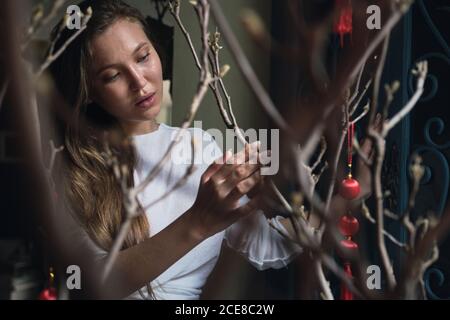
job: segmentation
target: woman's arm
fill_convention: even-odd
[[[255,145],[250,145],[233,157],[228,151],[223,158],[217,160],[203,173],[197,197],[192,207],[167,227],[152,237],[147,239],[141,243],[120,252],[115,262],[109,277],[102,286],[102,293],[108,298],[118,298],[125,297],[139,289],[156,278],[173,264],[201,242],[211,236],[225,229],[236,221],[254,211],[258,205],[256,199],[240,206],[239,199],[259,183],[259,175],[252,174],[259,169],[261,165],[249,164],[248,159],[258,152]],[[105,257],[100,263],[100,267],[106,261]]]
[[[205,234],[195,227],[192,211],[189,210],[167,227],[152,237],[134,246],[120,252],[113,267],[109,277],[101,287],[101,292],[102,298],[114,299],[126,297],[156,278],[167,269],[197,245],[206,239]],[[107,260],[100,261],[100,267]]]

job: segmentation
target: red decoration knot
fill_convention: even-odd
[[[344,40],[344,35],[351,34],[352,32],[352,18],[353,12],[351,2],[351,0],[335,0],[338,10],[340,10],[338,18],[334,25],[334,32],[340,35],[340,44],[343,48]]]

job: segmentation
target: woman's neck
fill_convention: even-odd
[[[132,136],[137,135],[141,135],[149,133],[157,130],[159,126],[159,124],[155,121],[157,120],[148,120],[150,121],[129,122],[125,123],[121,123],[122,126],[127,135]]]

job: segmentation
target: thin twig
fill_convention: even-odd
[[[325,207],[325,212],[328,212],[330,207],[334,191],[335,183],[337,175],[337,169],[339,161],[343,148],[344,143],[348,128],[348,124],[345,124],[341,131],[337,146],[336,152],[334,156],[331,168],[331,175],[327,195]],[[342,108],[343,115],[345,114],[346,104]],[[324,229],[321,227],[321,231],[323,234]]]
[[[353,142],[353,148],[357,154],[360,160],[362,160],[364,164],[368,167],[371,167],[373,163],[373,161],[367,157],[367,155],[362,151],[357,139],[354,139]]]
[[[400,217],[396,214],[387,209],[384,209],[384,214],[385,216],[390,218],[394,220],[400,220]]]
[[[383,230],[383,234],[391,241],[396,245],[400,247],[401,248],[408,249],[408,246],[397,239],[391,234],[385,230]],[[363,204],[364,208],[362,211],[363,212],[363,216],[370,222],[373,224],[376,224],[376,220],[371,216],[370,212],[365,204]]]
[[[372,83],[372,79],[369,79],[360,95],[359,96],[356,100],[352,107],[350,109],[350,115],[352,116],[357,109]]]
[[[368,112],[369,112],[369,104],[368,104],[364,106],[363,111],[360,115],[350,122],[353,122],[355,124],[365,117]]]
[[[328,162],[325,162],[324,164],[318,173],[313,175],[314,181],[315,179],[315,181],[316,186],[319,181],[322,175],[328,168],[329,167]]]
[[[366,63],[365,61],[361,68],[358,75],[355,87],[355,89],[352,96],[350,97],[348,101],[348,105],[351,105],[358,95],[359,93],[360,85],[363,73],[364,73]]]
[[[70,44],[86,29],[88,21],[89,21],[92,15],[92,9],[89,7],[83,18],[83,22],[79,30],[78,30],[59,48],[55,53],[51,51],[50,50],[43,64],[39,67],[34,76],[37,80],[40,76],[64,51]],[[52,46],[52,49],[54,45],[54,41],[51,46]]]
[[[279,128],[287,132],[293,132],[289,126],[277,109],[256,75],[248,60],[239,44],[226,19],[223,14],[223,12],[216,0],[209,0],[211,7],[211,11],[223,35],[229,46],[229,48],[238,65],[241,72],[263,108],[271,118],[272,118]]]
[[[54,165],[57,153],[61,152],[64,148],[64,146],[61,146],[57,148],[55,146],[53,140],[50,140],[49,145],[50,143],[50,150],[51,154],[50,155],[50,159],[49,164],[47,169],[50,174],[53,170]]]
[[[334,297],[330,287],[330,283],[326,278],[324,274],[322,262],[318,259],[317,258],[314,262],[315,270],[318,277],[319,284],[322,290],[322,292],[324,300],[334,300]]]
[[[416,90],[413,96],[409,101],[394,117],[389,120],[387,124],[385,124],[383,132],[383,136],[387,135],[389,131],[409,113],[417,103],[422,95],[424,90],[424,86],[428,71],[428,65],[427,61],[424,61],[417,63],[416,68],[412,71],[414,75],[418,76],[416,87]]]
[[[199,60],[196,50],[191,38],[190,34],[187,30],[180,16],[180,5],[179,1],[175,0],[169,1],[169,11],[180,29],[181,29],[183,35],[188,43],[191,53],[194,58],[197,69],[201,71],[202,67]],[[222,97],[218,91],[217,81],[222,82],[219,69],[215,70],[216,64],[213,58],[211,58],[211,66],[213,67],[212,71],[220,78],[209,85],[213,93],[219,107],[222,116],[225,123],[227,127],[231,127],[232,125],[227,113],[224,108],[223,103]],[[231,103],[228,98],[228,103]],[[213,49],[214,55],[216,55]],[[220,48],[219,46],[217,52]]]
[[[194,58],[197,67],[200,71],[202,68],[202,64],[201,64],[197,54],[191,38],[180,18],[180,4],[179,0],[175,0],[175,1],[172,0],[168,2],[169,4],[169,11],[175,20],[182,32],[190,48],[190,50]]]
[[[52,2],[52,6],[49,11],[48,15],[44,15],[43,8],[42,4],[39,4],[33,11],[32,22],[30,26],[27,30],[21,48],[22,52],[27,48],[31,40],[36,33],[44,26],[48,25],[56,15],[60,9],[64,5],[67,0],[56,0]]]
[[[320,151],[318,156],[315,162],[311,167],[311,171],[314,171],[321,162],[322,161],[325,154],[327,150],[327,145],[326,141],[324,137],[322,137],[321,140],[320,147]]]
[[[384,119],[388,119],[388,112],[389,108],[392,103],[393,102],[396,91],[400,88],[400,84],[399,81],[395,81],[390,85],[386,84],[385,86],[385,90],[386,98],[382,113]]]
[[[372,97],[371,99],[370,110],[369,123],[374,123],[378,105],[379,93],[381,84],[381,80],[386,60],[387,52],[389,47],[390,37],[390,31],[384,40],[381,53],[375,75],[373,83]]]
[[[389,290],[393,290],[396,284],[393,268],[390,261],[386,247],[383,230],[384,230],[384,221],[383,198],[381,178],[381,173],[385,152],[385,140],[376,132],[370,129],[370,136],[375,139],[375,155],[376,153],[373,175],[375,191],[374,191],[376,203],[377,241],[378,248],[382,262],[382,265],[386,274],[388,286]]]
[[[412,222],[410,216],[411,212],[415,205],[415,201],[420,187],[420,182],[424,174],[425,170],[421,163],[421,158],[416,155],[413,160],[413,162],[410,168],[413,184],[412,189],[409,196],[408,205],[401,219],[402,223],[409,232],[409,244],[411,248],[414,248],[416,239],[417,229]]]

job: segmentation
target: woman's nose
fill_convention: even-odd
[[[130,70],[130,86],[131,90],[136,91],[138,91],[145,87],[147,83],[147,81],[142,73],[138,70],[133,68],[133,69]]]

